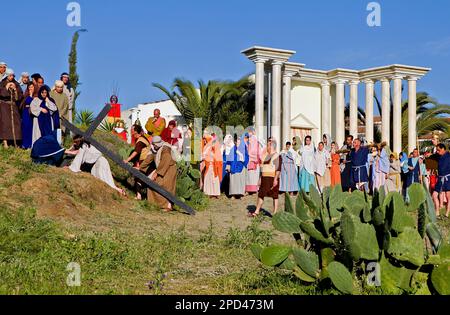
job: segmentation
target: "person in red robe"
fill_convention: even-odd
[[[116,95],[112,95],[110,99],[111,109],[108,114],[108,115],[107,119],[109,123],[113,123],[113,124],[120,120],[121,120],[121,104],[118,103],[118,98]]]
[[[114,129],[112,133],[119,137],[121,139],[126,142],[128,139],[127,131],[125,129],[125,125],[123,121],[121,120],[122,121],[117,121],[117,122]]]
[[[171,145],[171,146],[175,146],[178,147],[179,139],[183,138],[182,137],[181,133],[177,128],[177,124],[175,120],[171,120],[173,121],[170,121],[167,128],[165,128],[161,134],[161,137],[163,141]]]

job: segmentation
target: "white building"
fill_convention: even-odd
[[[163,101],[158,101],[140,104],[132,108],[122,111],[121,118],[123,119],[128,130],[129,141],[131,141],[130,135],[131,133],[129,131],[138,118],[145,131],[145,125],[149,118],[153,117],[155,108],[161,110],[161,116],[165,118],[167,123],[172,120],[176,120],[179,125],[184,123],[182,116],[174,104],[171,100],[161,100]]]
[[[260,139],[266,138],[269,125],[270,133],[279,145],[291,140],[293,136],[300,136],[311,135],[316,144],[321,141],[323,134],[330,134],[340,147],[345,139],[345,106],[346,102],[345,87],[347,83],[350,87],[350,95],[346,98],[350,105],[350,135],[358,135],[358,120],[357,116],[358,100],[358,84],[365,84],[366,140],[372,142],[374,138],[373,132],[374,116],[374,86],[379,81],[382,87],[382,137],[391,147],[396,152],[401,152],[402,81],[406,79],[408,83],[409,115],[408,141],[409,153],[417,146],[416,118],[416,89],[417,81],[432,69],[398,64],[362,70],[355,70],[338,68],[327,71],[306,68],[305,64],[290,62],[290,58],[297,52],[294,51],[255,46],[241,52],[256,64],[255,87],[256,91],[255,112],[255,126]],[[393,144],[390,143],[390,115],[393,115]],[[391,81],[392,85],[394,109],[392,114],[390,104]]]

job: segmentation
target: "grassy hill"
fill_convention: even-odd
[[[281,242],[285,244],[293,241],[284,234],[274,231],[268,218],[253,220],[246,217],[247,207],[255,203],[255,197],[246,197],[241,200],[232,200],[222,197],[218,200],[211,200],[207,209],[192,217],[178,212],[167,214],[155,209],[145,201],[136,201],[130,190],[128,197],[122,197],[106,185],[87,174],[73,174],[68,170],[31,164],[28,151],[10,149],[0,149],[0,294],[320,294],[336,293],[332,291],[322,292],[312,286],[304,286],[296,278],[281,271],[264,267],[256,261],[249,248],[255,242],[265,244]],[[81,287],[70,287],[65,283],[70,271],[65,270],[70,262],[78,263],[81,268]],[[106,145],[117,150],[126,149],[126,144],[117,143],[115,138],[97,134]],[[114,175],[123,184],[128,185],[128,175],[112,164]],[[448,220],[441,222],[448,235]],[[361,294],[368,293],[359,288]]]
[[[275,272],[260,267],[253,257],[249,248],[254,241],[267,243],[277,237],[268,221],[260,222],[245,218],[247,204],[251,204],[254,198],[238,201],[223,199],[212,202],[207,210],[198,212],[194,217],[176,212],[169,214],[162,213],[144,201],[136,201],[129,190],[129,197],[122,197],[106,185],[87,174],[74,174],[69,170],[32,164],[28,152],[11,148],[7,150],[0,149],[0,280],[0,294],[173,294],[200,293],[204,294],[281,293],[304,293],[304,289],[296,286],[292,279],[280,279]],[[81,287],[67,287],[66,279],[70,272],[65,269],[73,261],[81,266]],[[114,175],[122,184],[127,182],[127,175],[112,164]],[[104,143],[117,149],[115,139],[101,137]]]

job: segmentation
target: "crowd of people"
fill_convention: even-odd
[[[436,214],[445,206],[447,218],[450,213],[450,154],[437,137],[433,138],[433,150],[420,154],[418,148],[408,154],[391,152],[386,144],[369,144],[360,139],[349,135],[341,147],[330,139],[330,135],[324,135],[323,140],[316,147],[312,141],[312,137],[308,136],[302,141],[299,137],[295,137],[279,152],[275,139],[269,138],[265,144],[257,137],[254,128],[249,128],[240,136],[228,134],[222,139],[212,132],[205,129],[201,144],[201,155],[199,168],[201,172],[200,186],[205,195],[216,199],[224,193],[227,197],[239,199],[247,195],[257,194],[256,211],[248,215],[252,217],[259,216],[265,198],[271,198],[273,202],[273,211],[277,213],[279,195],[284,194],[295,195],[302,192],[309,193],[312,185],[321,193],[327,187],[341,186],[344,191],[362,190],[371,194],[382,189],[386,192],[400,192],[406,199],[408,188],[414,183],[424,184],[431,191],[436,207]],[[156,139],[167,147],[167,159],[173,163],[181,159],[192,162],[193,153],[192,130],[186,126],[178,129],[176,121],[166,122],[157,108],[145,126],[146,131],[139,125],[133,125],[131,132],[135,149],[125,163],[131,163],[148,175],[156,168],[144,162],[149,151],[153,151],[152,144]],[[170,191],[175,192],[175,172],[166,183],[166,188]],[[141,196],[138,182],[137,189],[139,199]],[[160,204],[169,210],[170,205]]]
[[[372,195],[375,191],[384,190],[386,194],[390,192],[400,192],[406,199],[408,188],[414,183],[424,184],[433,196],[437,215],[446,206],[446,218],[450,213],[450,156],[445,145],[439,142],[438,138],[433,138],[434,150],[420,154],[418,148],[409,154],[391,152],[385,144],[367,144],[361,139],[348,136],[342,147],[331,141],[330,135],[323,135],[323,141],[316,146],[312,143],[312,137],[307,135],[303,142],[298,136],[289,141],[279,154],[276,141],[269,138],[266,145],[262,145],[255,135],[254,129],[250,128],[241,138],[235,138],[231,135],[226,135],[222,144],[213,134],[204,136],[203,143],[201,170],[203,175],[201,184],[205,194],[217,198],[222,192],[236,199],[248,194],[258,194],[256,211],[248,215],[254,217],[259,215],[265,198],[273,198],[273,211],[277,213],[279,195],[284,194],[295,195],[302,192],[309,193],[312,186],[321,192],[327,187],[341,185],[344,191],[362,190]]]
[[[61,116],[70,121],[71,121],[71,112],[73,107],[74,95],[74,91],[70,84],[69,75],[63,72],[59,80],[56,80],[52,88],[45,84],[44,79],[38,72],[30,76],[28,72],[23,72],[17,82],[14,70],[8,68],[6,63],[0,61],[0,138],[5,148],[13,144],[24,149],[31,149],[36,141],[40,138],[55,133],[61,144],[65,130],[60,123]]]
[[[408,153],[391,152],[385,144],[366,144],[361,139],[348,136],[342,146],[332,141],[330,135],[324,135],[322,142],[315,146],[310,135],[303,140],[295,136],[280,153],[276,141],[270,138],[264,143],[257,137],[254,129],[250,128],[241,136],[228,134],[222,140],[214,133],[205,132],[201,143],[200,184],[204,194],[216,199],[223,193],[232,198],[240,198],[246,195],[258,194],[256,211],[248,214],[253,217],[259,216],[265,198],[273,199],[273,210],[277,213],[279,194],[295,195],[302,192],[309,193],[312,186],[321,192],[327,187],[341,185],[344,191],[363,190],[369,193],[383,189],[386,193],[394,191],[401,193],[407,199],[407,190],[414,183],[421,183],[429,189],[433,196],[437,215],[446,206],[446,216],[450,216],[450,154],[437,137],[433,137],[433,150],[420,153],[418,149]],[[24,71],[18,81],[13,70],[1,61],[0,66],[0,139],[6,149],[11,143],[24,149],[32,149],[31,156],[35,162],[67,167],[74,172],[89,172],[122,194],[125,192],[115,185],[108,162],[97,149],[79,135],[73,137],[73,146],[66,151],[61,145],[67,134],[60,121],[61,117],[71,122],[74,94],[67,72],[63,73],[51,88],[44,84],[44,78],[38,73],[30,75]],[[177,160],[193,161],[193,133],[191,128],[184,126],[179,129],[176,121],[166,122],[157,108],[144,127],[138,124],[131,126],[131,134],[134,150],[124,162],[130,163],[172,194],[176,193]],[[136,197],[141,200],[143,195],[166,211],[172,211],[172,204],[163,197],[152,191],[144,189],[144,185],[136,180]],[[125,141],[124,125],[119,122],[114,131]]]

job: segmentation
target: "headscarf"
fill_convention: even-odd
[[[300,150],[301,158],[301,162],[302,166],[308,173],[313,174],[314,174],[316,168],[315,165],[315,149],[312,143],[309,145],[304,144]]]
[[[323,147],[328,151],[330,151],[331,147],[331,143],[333,142],[331,136],[332,135],[326,134],[323,136],[326,138],[327,142],[325,146]]]
[[[47,96],[51,101],[55,103],[55,102],[50,96],[50,94],[51,90],[49,86],[45,85],[41,86],[41,87],[38,92],[38,98],[43,101],[45,101],[45,99],[43,99],[41,94],[45,89],[47,92]]]
[[[234,159],[232,163],[231,164],[231,174],[235,174],[240,173],[248,166],[249,161],[249,157],[246,143],[245,142],[245,135],[244,135],[240,138],[240,142],[238,146],[234,148]]]
[[[384,148],[382,149],[381,150],[379,164],[379,168],[383,173],[387,174],[389,173],[390,165],[389,157],[385,149]]]
[[[233,137],[229,134],[225,136],[224,141],[224,152],[225,156],[229,156],[232,150],[235,145],[233,139]]]
[[[293,149],[297,152],[300,150],[302,143],[301,138],[299,136],[295,136],[297,137],[294,137],[296,141],[296,145],[293,145]]]

